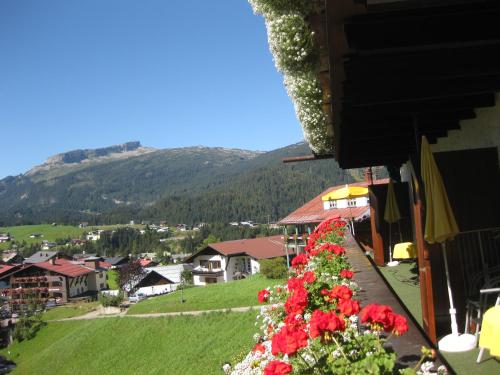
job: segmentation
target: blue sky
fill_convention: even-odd
[[[0,177],[22,173],[54,154],[79,148],[95,148],[137,140],[149,147],[166,148],[198,145],[232,147],[259,150],[270,150],[303,140],[300,126],[295,117],[293,106],[284,89],[281,76],[275,69],[268,47],[263,18],[253,14],[247,0],[92,0],[78,1],[56,0],[1,0],[0,5],[0,170]]]

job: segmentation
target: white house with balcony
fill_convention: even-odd
[[[186,259],[186,263],[193,263],[193,281],[195,285],[202,285],[225,282],[243,278],[256,273],[260,271],[259,260],[286,256],[285,246],[283,238],[279,236],[266,237],[251,239],[246,239],[209,244],[208,246]]]

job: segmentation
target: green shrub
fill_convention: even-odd
[[[266,259],[260,261],[260,271],[266,278],[273,279],[282,279],[288,277],[288,270],[285,258],[280,257],[278,258]]]
[[[41,315],[37,313],[33,315],[25,315],[20,317],[17,322],[13,334],[13,339],[20,342],[24,340],[29,340],[35,337],[37,332],[47,324],[41,319]]]
[[[121,291],[115,296],[107,294],[99,293],[98,299],[101,304],[103,307],[107,307],[111,306],[116,307],[120,306],[124,299],[124,295]]]

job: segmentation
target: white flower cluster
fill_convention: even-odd
[[[315,153],[328,153],[332,151],[332,140],[327,131],[326,117],[323,111],[323,93],[317,77],[318,50],[314,43],[314,34],[305,20],[305,16],[314,10],[315,2],[311,0],[249,0],[255,13],[263,14],[266,23],[269,44],[277,69],[284,74],[284,81],[287,91],[293,102],[297,117],[302,126],[305,139]]]
[[[271,341],[265,341],[261,344],[265,347],[265,352],[263,353],[260,351],[252,351],[246,356],[244,360],[236,364],[233,368],[227,366],[224,370],[226,374],[237,375],[262,375],[267,364],[271,361],[275,359],[271,352]]]
[[[441,365],[436,371],[434,368],[434,363],[431,361],[427,361],[422,364],[419,370],[417,370],[417,374],[420,375],[436,375],[436,374],[440,375],[444,375],[448,374],[448,372],[445,366]]]

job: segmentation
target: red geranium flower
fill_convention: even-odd
[[[287,285],[287,286],[290,292],[291,291],[305,287],[304,286],[304,280],[301,278],[292,277],[288,280]]]
[[[307,306],[308,302],[308,293],[305,288],[301,287],[294,290],[288,298],[285,303],[285,313],[294,315],[302,314]]]
[[[281,354],[294,355],[299,349],[307,346],[308,335],[302,328],[298,328],[293,326],[286,326],[281,329],[281,331],[274,335],[272,339],[272,351],[271,349],[273,355]]]
[[[340,271],[340,277],[350,279],[353,277],[353,272],[347,269],[344,269]]]
[[[270,294],[268,290],[265,289],[258,292],[258,301],[261,303],[267,302]]]
[[[341,314],[349,316],[359,313],[360,309],[360,305],[358,301],[350,299],[340,299],[338,303],[337,308]]]
[[[258,352],[265,353],[266,349],[264,345],[260,343],[257,343],[252,350],[254,352]]]
[[[408,326],[407,321],[405,317],[401,315],[395,314],[393,331],[394,331],[396,335],[401,335],[408,331]]]
[[[310,284],[314,282],[316,280],[316,276],[315,276],[314,272],[308,271],[304,273],[302,278],[304,281],[305,282]]]
[[[339,317],[332,311],[326,313],[320,310],[315,310],[312,315],[310,322],[310,334],[312,338],[318,337],[323,335],[327,330],[332,332],[337,331],[345,331],[345,324],[344,320]]]
[[[369,304],[361,312],[360,317],[362,323],[366,323],[370,324],[373,328],[378,329],[383,328],[387,332],[393,331],[396,317],[400,315],[395,314],[390,306],[373,304]],[[401,325],[400,327],[404,331],[404,326],[402,320],[398,319]]]
[[[291,263],[293,268],[297,269],[301,269],[307,264],[309,260],[307,254],[302,253],[302,254],[297,255],[292,261]]]
[[[329,294],[331,300],[332,299],[338,298],[341,299],[351,299],[353,292],[350,288],[344,285],[337,285],[335,286],[334,286]]]
[[[265,367],[264,371],[264,375],[285,375],[290,373],[293,369],[291,365],[287,363],[275,360],[276,361],[272,361]]]

